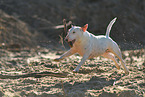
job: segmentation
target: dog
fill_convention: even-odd
[[[109,24],[106,31],[106,35],[102,35],[96,36],[92,34],[87,31],[88,25],[89,24],[87,24],[82,27],[76,26],[72,26],[69,30],[66,37],[65,36],[65,41],[67,41],[71,46],[71,48],[66,52],[58,58],[54,59],[54,61],[59,61],[76,53],[77,53],[82,56],[81,62],[79,64],[73,71],[74,72],[79,72],[80,67],[82,66],[87,59],[90,59],[95,57],[102,56],[106,58],[111,59],[115,64],[118,70],[119,68],[120,70],[120,66],[118,64],[117,59],[116,61],[115,56],[121,61],[121,65],[122,65],[125,72],[125,74],[129,74],[129,71],[126,66],[122,58],[121,49],[120,51],[119,47],[115,41],[114,41],[109,37],[110,31],[117,18],[115,17]]]

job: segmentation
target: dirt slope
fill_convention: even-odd
[[[33,29],[30,28],[27,24],[22,21],[18,19],[13,16],[11,16],[5,13],[4,11],[0,10],[0,45],[4,43],[5,45],[18,44],[22,47],[32,47],[36,46],[38,37],[38,33]],[[42,35],[39,35],[39,37],[42,37]]]
[[[38,35],[45,35],[45,39],[44,37],[37,43],[40,45],[47,47],[47,45],[52,44],[56,44],[55,40],[59,41],[59,36],[63,31],[63,29],[53,29],[53,25],[54,26],[61,24],[62,24],[62,21],[65,17],[68,21],[70,20],[76,25],[82,26],[87,23],[89,24],[89,28],[88,30],[96,35],[101,34],[105,34],[106,27],[113,18],[116,17],[118,18],[115,24],[112,29],[111,33],[111,37],[121,45],[122,49],[131,49],[142,48],[145,44],[144,35],[145,37],[145,29],[143,25],[145,25],[145,12],[144,14],[145,8],[145,1],[143,0],[132,0],[128,1],[124,0],[100,0],[102,1],[96,0],[76,0],[78,1],[70,0],[42,0],[0,0],[0,9],[11,16],[12,16],[22,21],[27,24],[27,26],[36,30]]]

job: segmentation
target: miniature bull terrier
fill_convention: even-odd
[[[92,34],[87,31],[88,25],[89,24],[87,24],[82,27],[76,26],[72,26],[69,30],[66,37],[65,36],[65,41],[67,41],[72,47],[59,58],[54,59],[54,61],[59,61],[63,59],[72,55],[73,54],[77,53],[82,56],[81,62],[79,64],[73,71],[74,72],[78,72],[82,64],[83,65],[87,59],[90,59],[95,57],[102,56],[106,58],[111,59],[115,64],[118,70],[119,68],[120,70],[120,66],[118,64],[117,59],[116,61],[115,56],[121,61],[121,65],[122,65],[124,70],[126,74],[129,74],[129,71],[126,66],[122,58],[121,50],[119,48],[116,42],[114,41],[109,37],[110,31],[117,18],[114,18],[109,24],[106,31],[106,35],[102,35],[96,36]]]

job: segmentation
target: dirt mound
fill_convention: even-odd
[[[0,11],[0,42],[2,47],[2,45],[5,46],[3,45],[9,46],[13,44],[13,46],[20,45],[22,47],[32,47],[36,46],[38,37],[38,35],[35,30],[30,28],[27,24],[22,21],[18,19],[13,16],[11,16],[7,14],[1,10]],[[41,34],[40,37],[42,36]]]
[[[62,20],[65,18],[72,21],[74,23],[73,24],[82,26],[87,23],[89,24],[89,28],[88,30],[96,35],[101,34],[105,34],[106,27],[113,18],[116,17],[118,18],[115,24],[112,29],[111,33],[111,37],[121,45],[122,49],[134,49],[143,47],[145,44],[144,35],[145,37],[145,29],[143,25],[145,25],[145,12],[144,14],[145,9],[144,7],[145,1],[143,0],[139,1],[135,0],[128,1],[124,0],[116,0],[118,1],[110,0],[111,1],[105,0],[82,0],[76,1],[72,0],[66,1],[68,0],[42,0],[44,1],[38,0],[17,0],[19,1],[13,0],[0,0],[0,9],[11,16],[12,16],[26,23],[29,28],[32,28],[36,30],[38,35],[43,35],[46,37],[41,38],[39,45],[46,46],[52,44],[56,44],[56,40],[59,41],[59,34],[63,32],[63,29],[53,29],[53,25],[54,26],[61,24],[62,24]],[[19,28],[14,25],[17,30]],[[53,45],[49,46],[53,48]],[[10,29],[14,31],[16,30],[12,29]],[[23,41],[27,41],[25,40],[23,39]]]

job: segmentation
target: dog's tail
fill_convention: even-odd
[[[106,31],[106,37],[109,38],[110,31],[112,27],[112,26],[115,22],[117,18],[116,16],[109,24]]]

